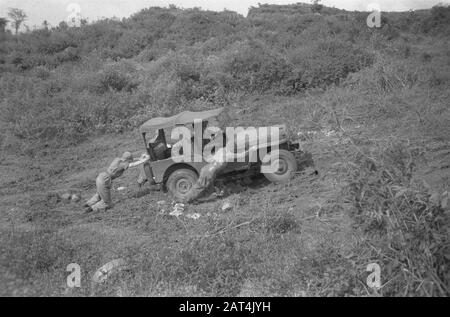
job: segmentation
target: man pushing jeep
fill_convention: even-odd
[[[138,161],[133,162],[133,155],[129,152],[124,152],[121,158],[115,158],[108,168],[106,172],[100,173],[96,179],[96,183],[97,191],[95,195],[89,200],[85,203],[84,207],[86,207],[86,212],[99,211],[104,211],[108,209],[112,208],[111,190],[112,182],[115,179],[119,177],[129,168],[136,167],[144,163],[151,158],[147,154],[143,154]]]

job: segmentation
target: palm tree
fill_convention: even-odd
[[[18,31],[23,22],[26,20],[27,16],[23,10],[16,8],[10,8],[8,14],[9,17],[11,18],[13,27],[15,28],[15,33],[17,36],[18,32]]]

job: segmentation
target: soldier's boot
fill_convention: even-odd
[[[102,200],[100,201],[91,207],[92,211],[97,212],[102,212],[107,210],[108,209],[112,208],[112,206],[106,203]]]
[[[91,207],[100,201],[101,199],[98,193],[97,193],[82,206],[87,208],[90,207]]]

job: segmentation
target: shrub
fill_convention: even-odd
[[[233,80],[233,88],[238,90],[262,92],[280,87],[287,78],[290,73],[290,66],[283,56],[272,51],[266,47],[263,43],[254,41],[239,42],[225,51],[221,56],[221,64],[219,68],[222,73],[229,74]]]
[[[137,87],[137,83],[132,79],[130,75],[113,68],[107,68],[101,71],[83,77],[80,83],[81,87],[79,88],[82,90],[86,89],[91,92],[99,95],[104,94],[109,91],[123,91],[130,92]]]
[[[61,52],[70,47],[77,47],[73,37],[67,32],[52,32],[47,36],[43,37],[39,37],[39,41],[36,44],[37,51],[44,54],[55,54]]]
[[[113,90],[120,91],[124,90],[129,92],[132,88],[136,87],[134,83],[132,83],[131,78],[115,70],[108,69],[102,72],[100,76],[100,80],[98,88],[99,88],[101,92],[105,92],[111,89]]]
[[[317,87],[324,88],[329,85],[334,84],[338,84],[350,74],[373,64],[374,58],[371,54],[361,49],[353,47],[350,43],[344,43],[336,40],[320,41],[314,48],[310,49],[297,50],[291,53],[291,62],[295,65],[293,74],[289,81],[293,89],[299,91]]]
[[[421,21],[421,31],[425,33],[439,33],[444,34],[444,32],[448,31],[450,26],[450,6],[441,6],[437,5],[432,8],[430,16],[426,18]]]
[[[68,47],[63,51],[56,54],[56,58],[59,64],[61,64],[67,62],[71,62],[79,60],[80,56],[79,54],[79,50],[73,47]]]
[[[130,58],[136,56],[146,47],[152,43],[152,37],[144,31],[143,32],[133,31],[129,31],[123,33],[123,34],[118,41],[117,44],[112,51],[111,57],[114,59],[121,58]]]
[[[197,42],[203,42],[212,37],[228,35],[236,31],[240,28],[242,19],[238,16],[232,15],[228,12],[221,12],[203,11],[196,9],[189,9],[184,11],[184,14],[178,15],[171,25],[168,31],[170,39],[174,40],[179,44],[184,43],[188,45],[191,45]]]
[[[161,49],[154,46],[153,46],[149,48],[146,48],[140,52],[138,56],[137,55],[137,60],[144,63],[153,61],[158,59],[164,55],[164,54],[168,54],[170,51],[170,49],[165,49],[161,48]]]
[[[26,62],[26,58],[24,54],[23,54],[19,52],[15,51],[9,56],[10,62],[11,64],[15,66],[18,70],[26,70],[32,67],[31,66]]]
[[[403,89],[410,89],[415,86],[420,85],[423,81],[422,77],[426,74],[421,66],[412,67],[411,64],[405,61],[380,60],[370,68],[366,70],[353,74],[348,78],[348,82],[351,82],[360,87],[363,91],[376,94],[374,95],[384,95],[389,94],[395,91],[399,91]]]
[[[366,232],[370,238],[370,243],[378,250],[375,255],[383,264],[384,279],[393,283],[386,283],[383,289],[383,294],[388,296],[397,294],[431,296],[448,296],[445,273],[448,272],[448,262],[445,258],[449,236],[445,229],[450,223],[450,218],[439,205],[432,202],[430,193],[421,183],[414,180],[413,175],[419,152],[409,150],[402,141],[392,141],[384,145],[378,146],[376,152],[372,150],[370,154],[364,148],[360,148],[348,165],[348,186],[344,193],[352,200],[355,210],[353,216]],[[375,145],[371,143],[372,149]]]

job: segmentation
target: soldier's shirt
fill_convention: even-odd
[[[120,158],[116,158],[110,165],[107,170],[107,172],[111,177],[111,179],[115,179],[121,176],[122,176],[123,172],[129,168],[129,163],[125,161]]]

